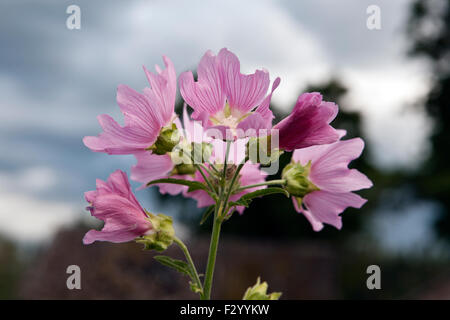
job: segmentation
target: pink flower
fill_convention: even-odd
[[[315,92],[313,93],[305,93],[300,95],[294,108],[291,114],[273,127],[279,131],[279,148],[285,150],[290,151],[315,145],[332,143],[339,139],[339,134],[329,123],[335,118],[338,112],[338,106],[331,102],[322,101],[322,94]]]
[[[93,191],[89,191],[85,193],[85,199],[90,205],[88,208],[93,216],[101,220],[105,223],[101,231],[93,230],[88,231],[83,239],[83,244],[90,244],[96,241],[108,241],[117,243],[130,241],[140,236],[152,233],[153,226],[148,219],[147,215],[133,194],[130,187],[126,174],[121,170],[117,170],[110,175],[106,182],[97,179],[97,188]]]
[[[273,117],[272,113],[268,108],[272,93],[266,96],[270,81],[268,72],[264,70],[256,70],[254,74],[246,75],[240,73],[240,63],[237,57],[224,47],[216,57],[210,50],[202,58],[197,69],[198,79],[195,83],[192,72],[185,72],[180,75],[179,81],[181,94],[186,102],[194,109],[193,118],[197,120],[201,120],[205,128],[213,126],[220,129],[251,129],[270,128]],[[277,77],[272,88],[273,93],[280,82]]]
[[[157,139],[161,129],[169,124],[173,118],[174,112],[174,106],[176,95],[176,75],[173,64],[165,55],[163,58],[166,68],[162,70],[156,65],[157,74],[154,74],[144,69],[151,88],[145,88],[142,94],[137,92],[125,85],[119,85],[117,92],[117,102],[125,118],[125,124],[122,128],[111,116],[103,114],[99,116],[98,120],[103,130],[98,137],[92,136],[88,136],[83,139],[84,144],[93,151],[98,152],[105,152],[109,154],[132,154],[146,149],[154,144]]]
[[[343,226],[340,215],[347,207],[360,208],[367,200],[352,192],[358,190],[372,187],[372,182],[363,174],[357,170],[348,168],[348,164],[353,160],[359,157],[364,147],[364,143],[362,139],[358,138],[348,140],[340,141],[331,144],[315,146],[295,150],[293,154],[293,162],[299,163],[303,166],[307,166],[310,161],[311,167],[307,179],[320,190],[307,193],[302,199],[293,197],[293,202],[297,212],[303,213],[309,221],[315,231],[320,231],[323,227],[323,222],[332,225],[339,229]]]

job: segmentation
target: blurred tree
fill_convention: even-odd
[[[17,287],[21,273],[22,268],[19,260],[16,246],[11,242],[7,240],[0,237],[0,299],[12,299],[16,298],[17,292]]]
[[[436,229],[443,238],[450,240],[450,148],[450,17],[450,0],[440,1],[415,1],[412,6],[408,27],[408,31],[412,41],[410,53],[415,56],[426,57],[431,64],[433,73],[432,86],[425,100],[425,108],[429,115],[434,121],[435,126],[431,137],[432,151],[428,160],[418,174],[417,179],[420,194],[426,198],[439,201],[442,205],[443,211],[436,223]]]

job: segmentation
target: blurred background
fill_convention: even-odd
[[[231,1],[21,1],[5,0],[0,5],[0,251],[0,299],[161,299],[196,298],[187,287],[187,279],[161,266],[137,244],[96,243],[85,247],[80,241],[88,229],[101,226],[85,211],[84,192],[95,188],[95,178],[106,179],[115,168],[128,172],[135,161],[132,156],[110,156],[92,152],[82,144],[82,137],[101,132],[95,116],[104,112],[122,120],[115,98],[116,85],[124,83],[138,90],[148,86],[141,65],[152,68],[155,63],[162,64],[161,55],[166,54],[174,62],[177,72],[194,70],[205,50],[226,47],[239,56],[243,73],[263,67],[269,70],[272,80],[279,75],[282,83],[273,96],[273,109],[279,119],[290,112],[298,95],[306,91],[320,91],[326,99],[337,102],[341,110],[333,126],[348,129],[348,138],[360,136],[367,142],[364,154],[352,166],[367,174],[374,183],[374,188],[359,193],[370,201],[360,210],[345,210],[341,232],[328,226],[318,233],[313,232],[307,220],[293,210],[291,201],[275,196],[255,200],[242,216],[236,215],[224,224],[213,292],[214,297],[240,299],[244,291],[260,276],[269,282],[271,291],[284,291],[284,299],[450,299],[450,293],[450,89],[450,0],[381,0]],[[166,213],[175,216],[177,232],[187,243],[200,270],[204,270],[209,242],[210,225],[198,226],[202,212],[192,200],[162,196],[153,188],[137,192],[137,197],[149,211]],[[73,264],[81,266],[82,290],[67,290],[66,267]],[[74,4],[81,8],[81,30],[70,30],[66,27],[67,7]],[[366,268],[374,264],[381,267],[381,290],[368,290]],[[366,11],[371,4],[380,8],[381,29],[370,30],[365,23],[371,14]],[[170,248],[168,255],[181,256],[177,248]],[[287,152],[281,160],[281,167],[291,159]]]

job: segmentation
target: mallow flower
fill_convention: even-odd
[[[286,181],[285,189],[292,195],[293,203],[296,211],[303,214],[309,221],[315,231],[321,231],[324,223],[332,225],[338,229],[342,227],[341,213],[348,207],[360,208],[367,200],[352,192],[371,187],[372,183],[366,176],[357,170],[348,168],[349,163],[360,156],[364,147],[364,141],[358,138],[347,140],[340,140],[331,144],[319,145],[295,150],[292,157],[292,162],[283,169],[282,176]],[[343,130],[339,130],[341,135]]]
[[[299,96],[293,110],[290,115],[284,118],[272,128],[278,130],[279,138],[279,148],[283,150],[290,151],[315,145],[328,144],[339,140],[339,132],[329,124],[336,116],[338,112],[338,106],[331,102],[322,101],[322,94],[315,92],[310,93],[304,93]]]
[[[155,215],[144,210],[139,203],[132,192],[130,186],[126,173],[120,170],[116,170],[109,177],[106,182],[99,179],[96,182],[96,190],[85,192],[85,198],[89,205],[87,208],[94,217],[104,222],[104,226],[100,231],[92,229],[87,232],[83,239],[83,244],[90,244],[96,241],[107,241],[116,243],[127,242],[133,240],[144,244],[147,249],[164,250],[172,244],[175,235],[171,218],[162,214]]]
[[[83,239],[84,244],[90,244],[96,241],[125,242],[130,241],[136,238],[153,232],[154,228],[146,213],[137,200],[131,190],[130,186],[126,173],[120,170],[116,170],[109,177],[106,182],[99,179],[96,182],[96,190],[85,192],[85,198],[89,205],[87,208],[94,217],[106,223],[101,231],[93,230],[88,231]]]
[[[195,82],[191,71],[182,73],[179,78],[180,91],[183,98],[189,106],[193,108],[193,119],[202,121],[204,128],[213,127],[224,131],[228,129],[235,134],[237,129],[245,130],[250,129],[270,129],[273,115],[269,108],[270,100],[273,92],[279,84],[279,77],[274,82],[271,93],[266,96],[270,84],[269,73],[265,70],[256,70],[254,74],[241,74],[239,59],[231,52],[223,47],[216,57],[211,51],[207,51],[201,59],[197,70],[198,78]]]
[[[119,85],[117,91],[117,102],[124,116],[124,126],[119,125],[113,118],[105,114],[98,116],[98,120],[103,130],[98,136],[88,136],[83,139],[84,144],[93,151],[111,154],[133,154],[141,151],[148,150],[158,154],[165,154],[176,142],[176,131],[172,122],[174,118],[174,107],[176,95],[176,74],[173,64],[168,57],[162,56],[166,67],[163,71],[159,66],[156,66],[156,74],[150,72],[143,67],[151,88],[145,88],[141,94],[125,85]]]

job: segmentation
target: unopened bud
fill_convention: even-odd
[[[173,122],[172,125],[162,128],[157,139],[155,143],[146,150],[149,150],[153,153],[159,155],[163,155],[167,153],[172,151],[177,144],[178,144],[180,140],[180,136],[176,126]]]
[[[173,242],[175,235],[172,218],[163,214],[155,215],[147,212],[148,218],[152,224],[153,228],[150,232],[143,236],[137,239],[136,242],[144,244],[144,250],[150,250],[163,251],[167,249]]]
[[[302,198],[307,194],[311,192],[319,190],[319,188],[312,183],[309,179],[308,180],[311,166],[311,162],[309,162],[304,166],[297,162],[288,164],[282,171],[282,178],[286,180],[286,184],[284,187],[291,195]]]
[[[259,276],[256,283],[253,287],[249,287],[246,291],[244,295],[243,300],[278,300],[282,294],[281,292],[273,292],[269,294],[267,294],[268,285],[267,282],[260,282]]]

